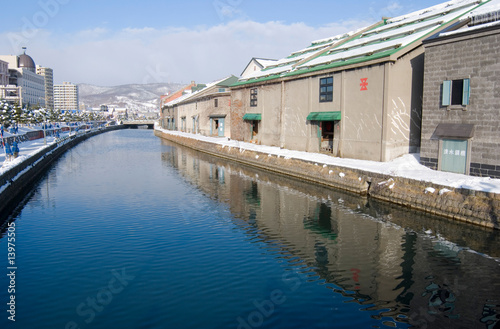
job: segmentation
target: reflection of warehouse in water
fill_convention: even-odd
[[[236,222],[251,235],[255,234],[271,248],[278,242],[286,252],[280,256],[287,260],[286,253],[301,258],[287,261],[288,266],[306,266],[328,283],[336,286],[343,295],[351,297],[371,311],[384,310],[381,315],[393,317],[403,314],[411,317],[413,321],[426,320],[429,312],[437,312],[445,317],[432,320],[437,325],[444,325],[457,314],[466,319],[480,313],[484,303],[480,296],[472,305],[470,300],[462,296],[479,296],[488,292],[477,292],[467,279],[477,277],[475,268],[461,266],[461,273],[449,273],[444,273],[443,264],[453,267],[457,263],[468,263],[469,256],[477,259],[477,255],[459,251],[456,246],[436,242],[394,225],[377,221],[369,214],[376,212],[379,218],[385,216],[396,221],[398,217],[407,217],[409,213],[405,210],[377,208],[376,204],[370,208],[366,208],[367,199],[270,175],[251,168],[240,167],[220,159],[201,154],[185,148],[171,147],[170,152],[162,153],[163,160],[172,164],[189,181],[211,198],[228,205],[233,216],[242,220]],[[484,278],[485,282],[491,281],[493,286],[495,278]]]

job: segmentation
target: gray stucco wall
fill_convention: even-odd
[[[294,150],[313,152],[321,152],[319,132],[320,122],[306,119],[311,112],[340,112],[341,120],[334,120],[334,138],[329,152],[334,156],[375,161],[390,161],[402,155],[419,151],[423,76],[423,47],[416,46],[390,58],[383,58],[375,62],[360,63],[347,67],[343,66],[327,70],[302,74],[293,77],[253,83],[232,88],[232,96],[231,112],[234,116],[233,131],[237,127],[240,132],[232,134],[232,138],[248,141],[251,136],[248,123],[238,123],[245,113],[262,113],[262,119],[259,124],[258,142],[264,145],[277,146]],[[332,101],[320,102],[320,80],[327,77],[333,77]],[[250,106],[250,91],[257,87],[257,106]],[[325,138],[322,142],[330,142]]]
[[[479,30],[474,33],[460,34],[456,35],[452,38],[444,38],[433,41],[425,45],[424,94],[422,128],[421,162],[434,169],[438,169],[439,147],[439,141],[430,139],[439,123],[470,124],[475,125],[475,132],[471,141],[470,166],[470,174],[477,176],[487,176],[500,178],[500,127],[499,123],[500,107],[500,26],[495,29]],[[466,106],[459,106],[441,107],[441,88],[444,80],[466,79],[470,77],[470,104]]]

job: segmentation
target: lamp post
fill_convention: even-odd
[[[46,109],[41,107],[42,99],[42,97],[38,97],[39,101],[39,110],[42,114],[44,119],[43,126],[44,141],[44,145],[46,145]]]
[[[42,113],[44,118],[43,130],[44,134],[44,145],[48,144],[46,142],[46,114],[44,108]]]

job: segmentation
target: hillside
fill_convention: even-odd
[[[87,84],[78,84],[80,101],[89,107],[98,107],[102,105],[112,106],[134,110],[146,111],[158,109],[160,96],[180,89],[182,85],[175,83],[157,83],[153,84],[131,84],[108,87],[98,86]]]

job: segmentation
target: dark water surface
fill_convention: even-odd
[[[345,193],[270,174],[198,153],[160,140],[149,130],[121,130],[96,136],[67,152],[51,169],[4,224],[0,241],[0,322],[0,328],[371,328],[498,328],[500,324],[500,238],[498,232],[431,217]],[[8,319],[9,300],[8,221],[15,225],[15,323]]]

